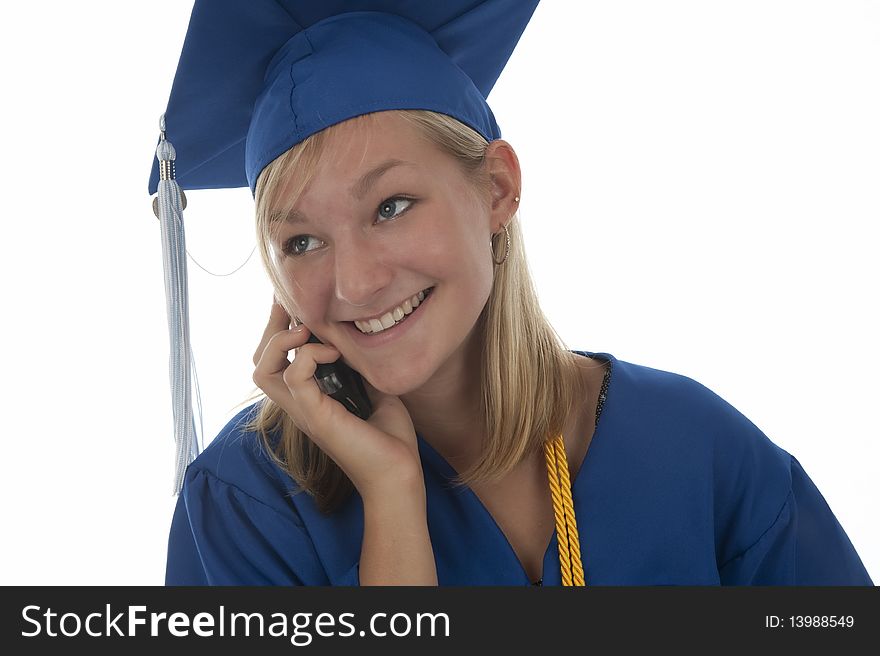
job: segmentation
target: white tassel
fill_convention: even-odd
[[[186,250],[183,217],[182,192],[175,179],[174,169],[176,154],[173,146],[165,137],[165,120],[163,115],[160,120],[160,142],[157,148],[157,157],[159,161],[160,179],[158,185],[158,215],[160,220],[170,349],[169,368],[176,449],[176,467],[173,494],[177,495],[181,489],[186,468],[199,453],[199,447],[192,405],[192,385],[195,381],[201,419],[201,405],[196,374],[190,346]]]

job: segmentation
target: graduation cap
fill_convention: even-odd
[[[259,174],[270,162],[311,135],[350,118],[377,111],[411,109],[430,110],[449,115],[477,131],[489,141],[500,138],[500,131],[486,100],[538,4],[536,0],[196,0],[167,107],[160,124],[161,134],[149,181],[149,193],[159,193],[155,205],[161,224],[171,354],[170,367],[177,461],[174,493],[180,490],[185,468],[199,451],[191,403],[193,372],[189,340],[185,241],[182,216],[184,198],[180,189],[249,187],[254,194]]]

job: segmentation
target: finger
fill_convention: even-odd
[[[318,366],[341,361],[341,353],[331,345],[308,343],[297,351],[293,363],[282,373],[282,379],[290,394],[292,409],[291,418],[316,444],[336,461],[340,462],[335,455],[346,441],[339,442],[341,435],[350,435],[354,431],[363,429],[362,420],[350,413],[342,403],[322,391],[315,378]],[[349,446],[343,448],[351,450],[356,448]]]
[[[280,300],[273,293],[273,298],[272,311],[281,311],[287,318],[289,321],[290,317]]]
[[[274,301],[271,308],[269,320],[265,328],[259,344],[253,356],[254,365],[257,364],[267,343],[271,337],[279,332],[287,329],[291,323],[290,317],[281,304],[273,297]]]
[[[317,366],[316,359],[322,362],[331,362],[339,357],[339,352],[332,347],[323,344],[307,343],[309,332],[305,325],[297,328],[281,331],[270,337],[256,366],[253,377],[256,384],[269,394],[276,402],[285,401],[291,394],[283,375],[289,375],[292,384],[301,383],[308,380],[309,376],[313,374]],[[297,350],[292,364],[288,358],[289,350]],[[312,374],[303,373],[310,369]]]
[[[281,374],[282,380],[291,395],[300,406],[301,413],[305,416],[321,413],[335,412],[327,407],[326,402],[337,403],[321,391],[314,377],[319,364],[329,364],[337,361],[341,356],[340,351],[329,345],[312,343],[308,343],[297,350],[293,361]]]
[[[288,330],[271,338],[254,373],[254,381],[273,401],[286,411],[297,425],[312,436],[320,434],[340,409],[345,410],[340,404],[321,392],[314,378],[318,364],[335,362],[341,355],[334,347],[321,344],[303,343],[304,338]],[[293,363],[287,361],[287,352],[292,348],[297,348]],[[318,428],[317,434],[312,428]]]
[[[307,343],[310,334],[307,328],[303,325],[295,328],[281,330],[270,336],[263,347],[254,372],[254,378],[270,379],[281,374],[291,363],[287,356],[290,350],[298,349]]]

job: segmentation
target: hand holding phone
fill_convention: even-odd
[[[281,305],[275,303],[260,344],[254,355],[254,381],[316,445],[338,464],[365,499],[385,499],[412,489],[414,482],[423,480],[417,437],[410,415],[399,397],[381,392],[373,387],[342,360],[340,352],[332,346],[323,344],[305,325],[291,327],[291,319]],[[290,350],[296,352],[292,362],[287,358]]]
[[[364,420],[368,419],[372,413],[372,406],[364,387],[363,381],[359,373],[339,359],[335,362],[327,364],[318,364],[314,377],[320,389],[326,394],[340,402],[348,411]],[[323,344],[314,334],[310,334],[307,342]]]

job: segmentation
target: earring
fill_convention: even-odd
[[[495,258],[495,254],[494,237],[490,240],[492,251],[492,255],[493,261],[496,265],[500,265],[504,263],[509,256],[510,248],[510,238],[508,229],[506,225],[503,226],[506,237],[506,247],[505,252],[503,257],[500,261]]]

